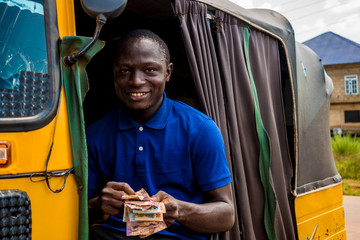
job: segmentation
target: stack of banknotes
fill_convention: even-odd
[[[124,201],[124,210],[123,221],[126,222],[126,232],[127,236],[140,236],[140,238],[144,238],[150,235],[160,231],[167,227],[163,219],[163,215],[166,211],[165,206],[163,202],[157,202],[150,198],[147,192],[143,188],[134,195],[123,196]]]

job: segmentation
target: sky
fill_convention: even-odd
[[[229,0],[245,8],[262,8],[274,10],[285,16],[290,22],[294,29],[296,41],[301,42],[311,39],[325,32],[331,31],[355,42],[360,44],[360,0]]]

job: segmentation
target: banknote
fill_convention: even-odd
[[[158,205],[157,202],[151,201],[140,201],[126,200],[126,204],[130,205],[143,206],[154,206]]]
[[[123,199],[125,200],[124,205],[124,209],[123,222],[126,222],[126,232],[127,236],[139,236],[140,238],[144,238],[148,236],[164,229],[167,227],[162,214],[167,212],[163,202],[157,202],[152,199],[143,188],[134,195],[124,196]]]
[[[140,213],[144,213],[145,211],[149,211],[155,207],[158,208],[159,206],[159,204],[154,202],[144,202],[138,201],[133,202],[125,201],[124,206],[126,208],[128,208],[134,211],[138,211]]]
[[[149,208],[145,210],[141,209],[141,210],[137,208],[131,208],[134,210],[131,212],[136,213],[166,213],[166,211],[164,203],[160,202],[156,202],[156,205]]]
[[[130,213],[130,221],[163,221],[163,214],[161,213]]]
[[[133,195],[127,195],[122,197],[123,200],[130,200],[128,199],[137,200],[151,200],[150,196],[149,195],[146,191],[146,190],[142,188],[142,189],[138,191]]]
[[[167,227],[165,223],[166,222],[158,222],[154,223],[150,222],[136,222],[132,224],[127,224],[127,236],[140,236],[140,238],[144,238],[162,230],[166,229]]]

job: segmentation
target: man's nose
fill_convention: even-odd
[[[133,71],[130,79],[130,84],[133,86],[142,86],[140,85],[144,84],[145,80],[144,81],[143,75],[141,71]]]

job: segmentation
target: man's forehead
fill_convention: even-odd
[[[117,60],[119,60],[125,58],[134,58],[139,57],[140,53],[142,57],[155,57],[160,61],[165,60],[165,57],[162,50],[161,46],[155,40],[148,38],[132,38],[127,40],[118,48],[117,55]]]
[[[128,39],[124,42],[123,42],[121,47],[129,48],[132,47],[140,47],[145,48],[147,47],[156,48],[160,50],[161,50],[161,47],[159,43],[155,40],[150,38],[144,37],[135,37]]]

